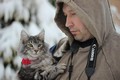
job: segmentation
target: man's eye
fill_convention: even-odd
[[[39,44],[38,47],[41,47],[43,45]]]
[[[76,15],[76,13],[71,13],[71,15]]]

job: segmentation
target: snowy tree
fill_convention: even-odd
[[[21,30],[23,29],[28,33],[31,35],[35,35],[39,33],[42,29],[45,29],[45,40],[48,44],[49,42],[49,47],[53,46],[56,43],[63,37],[65,36],[57,27],[54,21],[55,9],[55,7],[54,7],[50,4],[48,0],[0,0],[0,45],[1,43],[0,50],[0,69],[2,69],[0,73],[0,80],[17,80],[16,73],[19,68],[20,68],[21,64],[21,57],[18,56],[16,51],[17,51],[19,43]]]

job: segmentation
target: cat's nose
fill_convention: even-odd
[[[37,50],[33,50],[37,53],[39,51]]]

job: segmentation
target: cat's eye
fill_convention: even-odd
[[[41,47],[43,45],[39,44],[38,47]]]
[[[28,45],[31,47],[33,47],[33,45],[31,44]]]

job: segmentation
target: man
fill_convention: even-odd
[[[59,63],[63,63],[67,64],[67,68],[63,74],[59,75],[58,76],[55,80],[119,80],[120,78],[120,68],[119,70],[120,65],[119,60],[120,62],[120,57],[119,59],[120,53],[120,44],[119,46],[120,40],[120,35],[116,33],[113,23],[110,11],[109,5],[107,0],[56,0],[57,10],[55,18],[55,20],[58,26],[68,37],[68,39],[66,38],[62,39],[54,49],[52,49],[53,55],[58,62]]]

